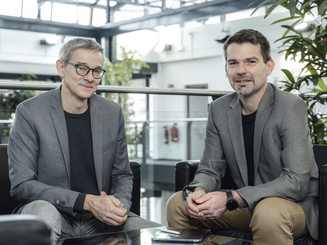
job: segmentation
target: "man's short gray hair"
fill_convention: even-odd
[[[70,59],[74,52],[78,49],[84,49],[88,50],[97,51],[101,53],[102,57],[103,65],[105,61],[104,51],[103,47],[97,42],[94,40],[86,38],[75,38],[71,40],[70,40],[63,45],[60,50],[59,55],[59,59],[62,60],[70,60]]]

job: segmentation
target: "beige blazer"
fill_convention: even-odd
[[[318,194],[318,169],[315,163],[307,122],[307,110],[305,102],[296,96],[278,89],[273,84],[268,84],[266,91],[260,103],[256,114],[254,136],[254,178],[255,186],[247,186],[248,180],[246,159],[242,128],[241,104],[237,94],[235,93],[219,98],[211,104],[207,126],[204,152],[194,180],[188,187],[201,186],[210,192],[220,190],[220,184],[227,165],[231,171],[232,177],[238,188],[236,191],[246,200],[252,210],[260,200],[270,197],[281,197],[299,203],[305,213],[309,231],[314,239],[318,239],[318,204],[317,200]]]

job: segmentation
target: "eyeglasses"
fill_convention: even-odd
[[[73,65],[76,67],[76,73],[81,76],[85,76],[91,71],[92,71],[92,75],[95,79],[99,79],[102,78],[102,77],[106,71],[102,69],[98,68],[90,69],[88,66],[80,64],[75,64],[70,62],[66,60],[63,60],[63,62]]]

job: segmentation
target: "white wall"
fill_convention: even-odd
[[[51,34],[32,32],[0,29],[0,73],[16,73],[20,74],[27,73],[31,73],[43,75],[58,75],[55,67],[55,63],[58,58],[59,50],[63,43],[74,37],[67,37],[59,36],[59,40],[57,44],[52,46],[41,45],[39,40],[54,36]]]

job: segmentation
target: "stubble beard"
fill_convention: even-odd
[[[247,79],[251,81],[246,83],[247,84],[242,85],[234,81],[234,89],[238,95],[242,96],[246,96],[250,95],[254,92],[255,88],[255,84],[253,80],[251,79]],[[237,78],[236,81],[238,80]]]

